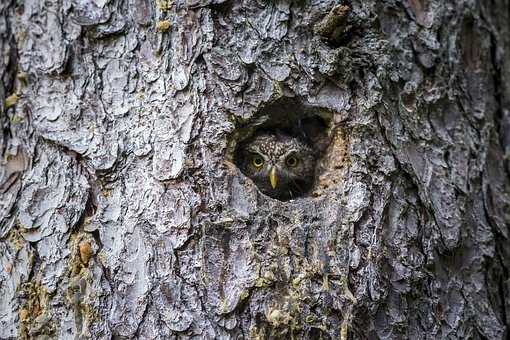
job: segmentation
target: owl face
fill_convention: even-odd
[[[291,199],[309,190],[313,183],[313,179],[315,166],[315,158],[312,148],[298,138],[280,133],[271,134],[269,133],[259,133],[241,148],[241,169],[244,174],[252,179],[261,192],[271,197],[283,200]]]

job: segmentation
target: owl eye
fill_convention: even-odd
[[[297,158],[293,156],[290,156],[286,158],[286,164],[290,167],[295,167],[297,166],[299,162]]]
[[[261,156],[257,155],[254,155],[252,159],[252,163],[256,168],[260,168],[264,164],[264,160]]]

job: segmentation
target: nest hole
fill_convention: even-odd
[[[264,106],[253,119],[238,126],[232,140],[230,153],[236,165],[246,177],[250,178],[263,194],[282,201],[286,201],[306,196],[319,197],[327,190],[337,185],[342,179],[348,164],[347,145],[347,135],[344,130],[334,123],[334,112],[326,109],[306,104],[295,98],[283,98]]]

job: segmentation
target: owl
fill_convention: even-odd
[[[238,156],[239,158],[238,164],[241,171],[255,183],[261,192],[273,198],[281,200],[286,200],[294,198],[308,191],[312,187],[314,176],[316,159],[313,148],[308,145],[305,141],[297,137],[289,135],[282,132],[276,131],[274,132],[260,132],[256,134],[247,142],[241,145]]]

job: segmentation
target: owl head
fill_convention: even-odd
[[[297,137],[281,132],[259,132],[241,146],[239,155],[240,159],[238,163],[242,172],[248,177],[252,179],[261,192],[271,197],[283,200],[291,199],[300,195],[308,191],[311,187],[313,183],[316,159],[313,149],[303,140]]]

